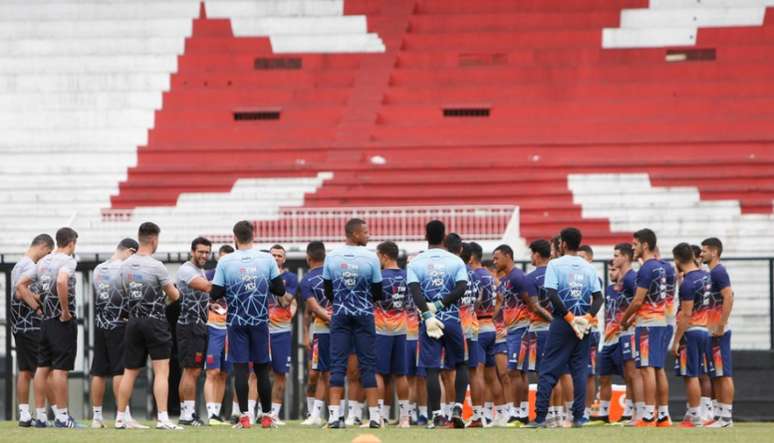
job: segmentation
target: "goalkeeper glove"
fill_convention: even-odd
[[[431,338],[438,339],[442,337],[443,335],[444,324],[436,318],[432,312],[428,311],[421,314],[424,321],[425,326],[427,335]]]
[[[582,340],[586,332],[586,328],[588,324],[585,319],[576,317],[570,312],[567,312],[564,317],[565,320],[570,326],[577,337]],[[583,324],[585,321],[585,325]]]
[[[433,314],[441,310],[445,307],[442,302],[443,301],[435,301],[429,304],[428,305],[428,310]]]

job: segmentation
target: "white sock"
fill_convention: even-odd
[[[340,408],[338,405],[329,405],[328,409],[329,411],[329,423],[334,423],[338,421],[339,420],[339,416]]]
[[[91,409],[93,409],[93,419],[96,420],[102,421],[103,419],[102,410],[102,406],[95,406]]]
[[[248,411],[251,416],[255,413],[257,401],[255,400],[248,400]]]
[[[547,415],[547,419],[551,419],[552,420],[556,418],[557,412],[556,407],[554,406],[549,406]]]
[[[232,402],[232,416],[237,416],[241,415],[241,412],[240,407],[238,402]]]
[[[443,415],[447,417],[447,418],[451,416],[451,405],[448,403],[443,403],[441,409]]]
[[[60,408],[62,409],[57,409],[56,416],[56,420],[61,421],[59,422],[67,421],[69,413],[68,412],[68,408]]]
[[[279,417],[280,412],[282,405],[281,403],[272,403],[271,408],[271,415],[274,417]]]
[[[313,397],[311,397],[307,396],[306,399],[307,409],[307,413],[311,415],[312,410],[316,399]]]
[[[125,412],[119,411],[117,411],[116,414],[116,421],[126,421]]]
[[[313,403],[312,407],[310,411],[310,416],[314,418],[320,418],[321,416],[321,412],[324,406],[324,402],[321,400],[317,400],[315,399]]]
[[[623,416],[629,417],[633,417],[634,411],[634,407],[633,403],[630,399],[626,399],[624,403],[624,407]]]
[[[712,405],[712,401],[710,397],[701,397],[700,401],[701,407],[701,413],[702,417],[706,419],[710,419],[713,415]]]
[[[381,422],[380,410],[379,406],[370,407],[370,405],[368,409],[369,411],[369,419],[370,421],[374,421],[378,423]]]
[[[217,416],[217,414],[215,411],[215,403],[209,402],[207,404],[206,402],[207,415],[208,417]]]
[[[19,419],[22,421],[27,421],[31,420],[32,417],[31,417],[29,404],[19,404]]]
[[[642,419],[645,413],[645,403],[643,402],[637,402],[635,403],[636,413],[636,419]]]
[[[668,405],[662,405],[658,406],[658,418],[659,420],[670,417]]]
[[[520,410],[521,408],[520,414],[520,418],[524,418],[529,416],[529,402],[527,401],[522,401],[520,405]]]
[[[506,404],[504,405],[499,405],[495,406],[495,408],[497,419],[502,419],[507,416],[508,412],[508,405]]]
[[[361,402],[355,402],[354,411],[355,415],[354,416],[359,419],[362,419],[363,413],[363,408],[365,404]]]
[[[408,417],[410,417],[411,409],[410,404],[408,400],[399,400],[399,417],[402,419]]]
[[[128,421],[133,421],[133,418],[131,414],[130,407],[128,404],[125,411],[125,420]]]
[[[714,399],[712,399],[713,418],[717,416],[718,418],[720,415],[719,404],[718,400]]]
[[[425,418],[429,418],[428,413],[428,408],[425,404],[425,406],[420,406],[418,407],[419,411],[419,415],[425,417]]]
[[[473,406],[473,413],[472,420],[479,420],[483,418],[483,406]]]
[[[180,404],[180,419],[189,419],[191,418],[186,418],[188,415],[186,410],[187,408],[187,406],[184,401],[181,401]]]
[[[720,417],[723,419],[731,420],[733,415],[732,408],[733,408],[732,404],[725,404],[719,403],[720,409]]]
[[[390,418],[390,406],[388,405],[381,405],[380,407],[381,417],[383,421],[388,422]]]
[[[183,402],[185,405],[185,415],[183,418],[182,413],[182,409],[181,412],[181,418],[185,420],[191,420],[193,419],[193,415],[195,412],[195,401],[193,400],[187,400]]]
[[[485,402],[484,407],[485,418],[486,418],[490,421],[494,419],[494,403],[492,402]]]
[[[643,415],[643,419],[648,420],[650,421],[655,419],[654,414],[655,416],[655,405],[645,405],[644,413]]]
[[[509,402],[507,403],[506,404],[507,409],[506,413],[511,417],[515,416],[515,409],[514,404],[513,402]]]
[[[359,402],[355,401],[350,401],[348,405],[349,407],[348,414],[348,418],[351,418],[358,417],[357,413],[360,407],[359,406]]]
[[[603,417],[608,416],[609,414],[610,401],[600,401],[600,404],[599,415]]]
[[[46,408],[36,408],[36,420],[46,422],[47,420]]]
[[[571,401],[567,401],[569,402],[565,402],[564,408],[567,415],[570,416],[572,413],[573,406],[573,402]]]
[[[587,407],[585,408],[584,409],[584,417],[588,419],[591,415],[591,408]]]
[[[700,415],[700,408],[698,407],[689,407],[687,410],[686,415],[686,419],[692,422],[697,422],[701,420]]]
[[[168,414],[167,411],[163,411],[165,412],[158,412],[157,416],[157,420],[160,422],[168,422],[169,420]]]
[[[556,418],[559,420],[564,420],[565,418],[565,413],[564,409],[566,409],[562,406],[556,406],[555,409],[556,414]]]
[[[410,403],[409,405],[409,409],[410,417],[412,420],[417,421],[418,419],[418,414],[417,407],[416,403]]]

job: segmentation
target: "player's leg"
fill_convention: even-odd
[[[373,317],[367,317],[362,316],[353,318],[353,335],[355,339],[355,345],[362,388],[365,392],[366,399],[369,409],[369,427],[374,428],[381,427],[381,412],[378,406],[378,392],[376,382],[376,366],[375,343],[376,337]]]
[[[328,428],[339,428],[343,427],[340,405],[344,392],[344,385],[348,367],[349,357],[351,346],[351,337],[349,331],[349,326],[345,321],[345,316],[335,316],[331,319],[330,326],[330,346],[331,368],[329,398],[328,408],[329,414]]]
[[[714,414],[720,417],[718,420],[709,425],[711,427],[728,427],[733,426],[733,403],[735,392],[735,388],[733,380],[733,371],[731,351],[731,331],[726,331],[721,337],[712,337],[712,355],[714,359],[712,367],[713,385],[713,389],[718,401],[718,411]]]
[[[481,348],[477,340],[468,339],[468,362],[467,362],[473,414],[467,426],[470,427],[483,427],[484,403],[484,383],[483,379],[484,361]]]
[[[261,428],[268,428],[277,426],[271,414],[272,404],[272,386],[270,374],[271,370],[270,339],[269,329],[267,324],[260,324],[248,327],[249,347],[249,354],[253,367],[253,372],[256,378],[258,397],[261,407]]]
[[[644,408],[642,419],[636,424],[639,426],[655,426],[655,410],[657,399],[657,389],[656,372],[650,357],[650,347],[654,345],[656,340],[651,340],[650,333],[651,328],[643,327],[635,327],[635,337],[636,355],[638,371],[642,380]]]
[[[555,319],[550,326],[545,349],[541,362],[536,400],[536,417],[534,426],[543,426],[547,417],[551,393],[575,348],[577,340],[570,328],[563,319]]]
[[[376,334],[375,338],[376,356],[376,370],[377,392],[378,403],[382,409],[388,402],[388,396],[391,396],[391,391],[388,392],[387,385],[389,381],[391,373],[391,365],[394,336]]]
[[[502,395],[503,404],[498,405],[496,401],[496,412],[497,414],[496,425],[501,426],[506,425],[511,418],[511,408],[514,402],[514,392],[512,388],[511,380],[508,369],[508,356],[507,352],[500,352],[495,354],[496,373],[500,384]]]
[[[204,396],[207,409],[208,425],[225,425],[226,423],[221,414],[226,382],[228,375],[226,371],[225,353],[226,343],[226,330],[209,326],[207,328],[207,351],[205,361],[205,373]]]
[[[14,336],[16,347],[18,375],[17,373],[16,393],[19,409],[19,425],[23,427],[29,427],[35,425],[35,420],[31,413],[29,400],[30,386],[33,382],[34,377],[38,361],[38,350],[40,339],[40,330],[32,332],[17,332]]]
[[[449,402],[454,401],[451,419],[455,428],[463,429],[466,426],[462,417],[462,410],[469,382],[469,378],[466,347],[467,343],[459,321],[446,321],[442,340],[446,354],[451,357],[449,359],[451,365],[455,368],[453,388],[455,390],[449,394]]]
[[[442,345],[440,340],[428,337],[424,324],[420,325],[419,340],[419,362],[418,366],[426,375],[425,379],[428,409],[430,414],[431,413],[429,427],[444,425],[445,423],[442,417],[441,405],[440,403],[441,399],[440,374]]]
[[[426,369],[417,366],[416,387],[416,391],[418,415],[419,416],[418,425],[422,426],[427,425],[432,417],[429,411],[428,400],[428,391]]]
[[[354,339],[348,334],[349,343],[349,354],[347,360],[347,372],[346,372],[348,400],[348,414],[345,422],[347,426],[360,425],[362,417],[363,397],[363,390],[361,386],[360,379],[359,364],[355,350]]]
[[[283,424],[279,419],[280,410],[284,401],[286,379],[286,375],[289,370],[290,364],[290,356],[292,341],[292,335],[290,331],[270,334],[271,342],[271,352],[272,358],[271,362],[273,378],[271,412],[273,417],[279,424]]]
[[[586,394],[587,396],[586,384],[589,378],[588,371],[590,351],[589,350],[592,340],[590,336],[586,335],[582,340],[578,341],[574,344],[570,358],[570,369],[572,376],[574,390],[574,399],[572,409],[573,424],[581,424],[585,423]]]
[[[48,339],[52,345],[51,380],[57,407],[56,414],[55,426],[72,428],[78,426],[69,414],[68,407],[68,373],[74,369],[75,356],[77,351],[77,324],[74,318],[64,323],[56,319],[49,325],[53,327],[48,331],[53,334]]]

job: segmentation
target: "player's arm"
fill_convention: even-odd
[[[520,296],[522,300],[527,306],[530,311],[535,313],[542,317],[545,320],[549,322],[553,320],[552,316],[546,309],[539,305],[537,297],[533,296],[529,296],[527,292],[523,292]]]
[[[25,275],[20,278],[20,279],[15,288],[15,298],[24,302],[39,315],[42,315],[42,309],[38,297],[28,288],[32,282],[32,277]]]
[[[213,285],[205,277],[195,276],[188,284],[189,286],[197,291],[209,293],[211,290]]]
[[[375,302],[381,300],[383,296],[383,292],[382,283],[381,281],[377,283],[371,283],[370,289],[371,289],[372,300]]]
[[[333,286],[333,282],[332,281],[328,279],[324,279],[323,282],[324,292],[327,299],[331,302],[333,302],[334,296]]]
[[[718,324],[714,335],[719,336],[723,335],[731,313],[734,301],[732,288],[729,286],[721,290],[721,294],[723,301],[720,323]]]
[[[167,281],[162,287],[165,294],[169,302],[175,302],[180,298],[180,294],[177,288],[171,281]]]
[[[421,292],[419,283],[413,282],[406,285],[409,291],[415,304],[421,313],[427,312],[429,310],[427,302]]]
[[[326,322],[330,322],[330,317],[327,312],[326,309],[322,308],[314,297],[309,297],[306,301],[306,305],[307,311],[311,313],[320,318]],[[309,314],[309,323],[311,323],[313,317]]]
[[[279,275],[270,281],[270,285],[269,289],[271,293],[277,297],[282,297],[286,291],[283,279]]]
[[[68,321],[72,318],[72,314],[69,310],[68,295],[68,284],[70,275],[67,270],[61,268],[57,275],[56,284],[56,290],[61,310],[60,321]]]
[[[694,305],[694,301],[689,299],[690,300],[681,301],[680,306],[680,312],[678,312],[675,335],[673,341],[672,352],[675,356],[679,356],[679,348],[681,340],[688,326],[690,317],[691,318]]]
[[[647,294],[647,288],[637,287],[635,294],[629,306],[623,315],[621,323],[623,328],[627,328],[631,325],[631,321],[635,315],[641,307],[644,302],[645,298]]]

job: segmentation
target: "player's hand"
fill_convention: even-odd
[[[585,334],[585,332],[583,328],[578,322],[579,319],[574,316],[571,312],[567,312],[564,317],[565,321],[569,324],[575,334],[579,338],[577,339],[582,339]]]
[[[712,336],[716,337],[720,337],[724,335],[725,329],[725,324],[717,324],[712,331]]]
[[[59,318],[61,322],[66,322],[72,320],[73,317],[72,316],[69,312],[62,312],[62,313]]]
[[[422,314],[423,317],[427,335],[431,338],[438,339],[442,337],[443,335],[444,324],[436,318],[431,312],[428,311]]]
[[[629,328],[631,325],[631,317],[630,319],[621,321],[621,329],[624,330],[629,329]]]
[[[679,358],[680,351],[679,350],[679,346],[676,342],[672,347],[672,351],[673,355],[677,358]]]
[[[428,304],[428,310],[433,314],[434,314],[443,309],[444,307],[443,303],[440,301],[435,301],[435,302]]]

